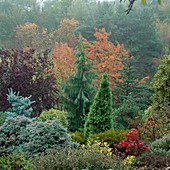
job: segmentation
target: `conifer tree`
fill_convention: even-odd
[[[160,134],[164,134],[169,133],[169,129],[170,111],[170,65],[170,55],[166,55],[163,57],[166,57],[162,60],[162,64],[159,67],[157,72],[154,77],[153,81],[151,82],[154,93],[151,98],[152,102],[151,106],[146,110],[144,115],[143,116],[144,121],[143,126],[144,127],[146,127],[151,125],[152,127],[151,131],[150,128],[151,127],[148,128],[150,133],[152,133],[152,140],[156,140],[156,139]],[[159,134],[157,137],[157,133]]]
[[[19,96],[19,91],[16,95],[16,92],[13,92],[12,88],[10,89],[8,89],[9,94],[7,94],[7,99],[12,106],[12,112],[6,112],[7,116],[7,118],[12,117],[21,116],[23,115],[27,117],[30,117],[33,111],[32,107],[30,107],[31,104],[35,102],[36,101],[30,101],[31,96],[27,97],[25,97]],[[33,117],[34,121],[36,118],[34,119]]]
[[[113,98],[113,106],[114,110],[113,115],[114,119],[114,128],[119,129],[124,129],[131,128],[131,126],[129,123],[130,121],[135,119],[135,117],[140,116],[140,113],[146,109],[150,103],[150,99],[151,93],[147,87],[147,85],[144,80],[141,81],[136,74],[136,70],[133,66],[133,61],[132,57],[128,57],[130,58],[122,59],[122,61],[124,66],[122,70],[120,70],[121,73],[119,79],[120,81],[115,81],[116,88],[112,90]]]
[[[167,111],[169,109],[170,103],[170,55],[166,55],[163,57],[166,57],[162,60],[162,64],[159,67],[157,72],[154,77],[153,81],[151,82],[152,86],[152,88],[154,91],[154,93],[152,97],[151,96],[152,102],[153,102],[151,107],[152,107],[155,112],[159,113],[159,117],[162,117],[162,114],[164,114],[168,116]]]
[[[112,108],[111,93],[110,84],[108,80],[108,75],[105,73],[101,82],[100,88],[94,100],[93,104],[90,108],[90,111],[87,118],[86,123],[85,121],[84,134],[85,138],[87,139],[89,135],[89,133],[96,134],[110,129],[113,127],[112,112]]]
[[[150,100],[151,92],[148,87],[146,81],[147,78],[148,80],[148,77],[146,77],[142,79],[140,79],[135,68],[133,66],[133,58],[131,57],[127,58],[122,58],[122,62],[124,66],[122,70],[119,70],[120,74],[119,79],[120,80],[122,81],[116,81],[115,79],[115,86],[117,87],[112,90],[113,100],[113,107],[116,108],[117,108],[122,105],[123,101],[127,99],[129,95],[133,96],[134,100],[135,99],[137,106],[141,109],[139,110],[144,110],[148,107],[151,102]]]
[[[90,59],[86,58],[86,54],[84,50],[84,45],[82,40],[80,37],[78,44],[77,49],[75,53],[75,57],[77,57],[77,59],[74,64],[76,65],[76,73],[68,78],[62,86],[64,91],[64,95],[62,98],[65,109],[68,111],[69,130],[74,132],[77,130],[81,130],[79,129],[83,127],[83,119],[87,114],[89,111],[90,105],[92,104],[93,98],[96,92],[93,82],[96,76],[96,72],[92,71],[93,66],[93,62],[92,62],[88,60]]]

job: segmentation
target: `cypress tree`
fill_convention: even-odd
[[[76,73],[68,78],[62,86],[64,91],[64,97],[62,97],[63,103],[66,110],[68,111],[69,115],[68,114],[69,130],[73,132],[74,132],[81,129],[83,126],[83,119],[87,114],[89,111],[90,105],[92,104],[93,96],[94,96],[96,92],[96,88],[94,86],[93,81],[96,77],[96,72],[92,71],[93,66],[93,62],[92,62],[88,60],[90,59],[86,58],[86,54],[84,50],[84,45],[82,40],[80,37],[78,44],[77,49],[75,53],[75,57],[77,57],[77,59],[74,64],[77,65],[76,68]]]
[[[99,90],[94,100],[93,104],[90,108],[90,111],[88,115],[87,119],[85,123],[84,134],[86,139],[88,138],[89,134],[89,133],[96,134],[111,129],[113,126],[112,115],[112,108],[111,93],[110,84],[108,80],[108,75],[105,73],[103,76]]]

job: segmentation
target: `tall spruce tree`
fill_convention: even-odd
[[[103,79],[102,79],[100,88],[94,100],[94,102],[92,106],[90,107],[90,111],[87,118],[86,123],[85,121],[84,134],[85,138],[87,139],[90,133],[95,134],[111,129],[113,127],[112,112],[112,104],[111,93],[110,84],[108,80],[108,76],[106,73],[103,75]]]
[[[68,78],[62,86],[64,91],[64,97],[62,97],[63,103],[65,108],[68,112],[69,114],[68,118],[69,124],[69,130],[73,132],[77,131],[78,130],[83,127],[83,118],[88,114],[91,103],[92,105],[93,97],[96,92],[96,90],[94,86],[93,81],[96,77],[96,72],[92,71],[93,66],[93,62],[92,62],[88,60],[90,59],[86,58],[86,54],[84,50],[84,45],[82,40],[80,37],[78,44],[76,54],[75,52],[75,57],[77,57],[77,59],[74,64],[77,65],[76,68],[76,73]]]

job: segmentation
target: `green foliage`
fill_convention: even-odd
[[[19,91],[16,95],[16,92],[13,92],[12,88],[10,89],[8,89],[9,94],[7,94],[7,99],[12,106],[12,111],[14,112],[6,112],[7,116],[7,117],[11,117],[22,116],[30,117],[33,110],[30,106],[31,104],[35,102],[36,101],[30,101],[31,96],[27,97],[23,98],[25,97],[19,96]]]
[[[152,153],[164,156],[170,156],[170,147],[169,149],[170,143],[170,135],[168,134],[166,135],[165,135],[161,138],[160,139],[156,139],[156,141],[152,142],[150,146],[151,150]]]
[[[37,122],[27,125],[27,126],[23,132],[19,134],[19,140],[22,141],[21,145],[19,146],[19,150],[22,152],[28,152],[28,156],[30,153],[30,155],[41,152],[45,151],[45,150],[53,147],[56,145],[65,145],[67,146],[70,140],[70,138],[68,134],[67,133],[67,129],[64,128],[61,124],[58,119],[55,120],[43,122]]]
[[[0,169],[2,170],[13,169],[15,170],[24,168],[28,163],[30,161],[26,160],[26,158],[22,155],[21,155],[18,153],[12,153],[10,154],[6,154],[8,155],[3,154],[0,158]]]
[[[117,144],[125,139],[125,137],[121,134],[125,134],[125,135],[129,133],[130,130],[115,130],[111,129],[109,130],[108,130],[102,133],[94,134],[90,135],[90,138],[93,140],[98,140],[103,143],[103,142],[107,142],[111,148],[114,148],[114,144]]]
[[[130,120],[131,121],[136,119],[134,118],[138,116],[140,112],[140,108],[137,106],[137,102],[135,100],[133,96],[129,95],[128,97],[127,95],[127,99],[124,99],[121,106],[118,108],[114,110],[113,115],[113,121],[114,119],[113,127],[117,129],[129,129],[134,127],[130,124]]]
[[[108,75],[105,73],[104,75],[103,73],[103,78],[98,92],[91,107],[90,106],[90,111],[87,118],[85,125],[84,131],[85,139],[87,139],[90,133],[92,134],[96,134],[111,129],[113,126],[112,113],[112,109],[111,102],[112,104],[111,97],[111,92],[108,79]]]
[[[105,169],[113,169],[120,170],[124,169],[124,167],[121,158],[117,159],[116,157],[106,153],[110,153],[110,149],[106,146],[100,147],[100,143],[95,142],[92,146],[90,142],[88,146],[85,146],[79,149],[73,149],[69,150],[64,148],[61,150],[51,150],[43,154],[32,159],[32,164],[34,165],[34,169],[37,170],[42,169],[40,170],[51,169],[76,169],[80,170],[85,169],[93,170],[94,169],[98,170]]]
[[[0,126],[3,125],[3,124],[5,121],[7,117],[6,113],[5,112],[1,112],[0,110]]]
[[[116,88],[112,89],[113,102],[113,106],[114,108],[118,108],[121,107],[122,103],[124,103],[124,101],[133,100],[132,104],[133,106],[135,101],[135,104],[137,108],[138,106],[138,110],[142,110],[143,111],[149,106],[151,102],[149,99],[151,95],[151,92],[147,89],[149,89],[147,81],[148,78],[149,80],[149,77],[146,77],[142,79],[137,75],[139,74],[137,71],[134,67],[133,64],[134,60],[135,60],[133,56],[127,58],[123,57],[122,56],[123,69],[118,71],[120,74],[117,81],[115,78],[115,87]]]
[[[51,148],[55,145],[65,145],[67,146],[70,140],[70,138],[67,133],[67,131],[60,123],[58,119],[50,121],[42,122],[36,122],[34,123],[29,119],[23,116],[17,116],[19,117],[10,118],[6,120],[4,124],[0,127],[0,155],[2,155],[2,153],[15,152],[24,153],[27,151],[28,156],[33,154],[36,153],[45,151],[47,149]]]
[[[81,144],[82,146],[82,144],[86,144],[86,141],[84,137],[84,133],[76,131],[75,133],[70,133],[71,137],[73,141]]]
[[[124,13],[125,9],[122,5],[119,5],[115,11],[115,15],[111,15],[111,23],[114,23],[111,27],[111,31],[112,33],[110,37],[113,41],[117,40],[120,44],[124,44],[126,49],[130,51],[129,54],[130,56],[134,56],[134,62],[133,64],[138,73],[140,73],[142,77],[148,76],[149,75],[151,77],[155,74],[156,70],[156,65],[153,61],[153,60],[158,58],[160,55],[162,49],[162,45],[160,39],[159,41],[158,36],[155,27],[152,23],[154,22],[154,10],[149,8],[144,8],[140,10],[134,7],[134,11],[128,15],[126,15],[125,11]]]
[[[150,108],[149,106],[146,116],[151,119],[157,124],[157,128],[156,130],[161,132],[166,133],[168,129],[168,127],[170,116],[169,117],[170,105],[170,66],[169,68],[170,62],[170,54],[169,56],[165,55],[164,57],[166,57],[162,60],[162,64],[159,67],[157,72],[154,77],[153,81],[151,82],[152,86],[152,88],[154,91],[154,93],[152,97],[151,96],[152,103]]]
[[[65,109],[68,111],[69,115],[68,114],[69,126],[69,130],[73,132],[82,128],[84,122],[83,118],[88,114],[90,106],[92,103],[93,97],[95,94],[96,89],[95,88],[93,84],[93,80],[96,78],[95,72],[92,71],[93,65],[93,64],[86,56],[86,54],[84,50],[84,45],[82,40],[81,37],[78,43],[77,49],[75,53],[75,56],[77,59],[74,64],[76,65],[76,73],[68,78],[62,86],[64,90],[64,95],[62,98],[64,105]]]
[[[154,91],[154,93],[151,99],[152,99],[153,103],[152,104],[152,108],[156,111],[158,111],[161,116],[163,116],[162,114],[166,115],[167,111],[165,110],[168,106],[169,109],[170,99],[170,55],[165,55],[163,61],[162,59],[162,63],[159,67],[157,72],[154,77],[154,80],[150,83],[152,84],[152,88]],[[168,114],[167,115],[168,117]]]
[[[48,120],[52,120],[59,119],[60,123],[65,127],[69,126],[68,125],[68,122],[67,117],[68,113],[64,111],[62,111],[55,109],[51,109],[47,111],[43,111],[37,119],[36,121],[40,122],[38,121],[40,121],[44,122]]]
[[[28,124],[32,124],[32,120],[27,118],[24,116],[18,116],[16,117],[7,119],[4,124],[0,127],[0,155],[2,155],[2,153],[7,153],[11,152],[17,148],[22,142],[21,138],[20,140],[20,135],[25,129]]]

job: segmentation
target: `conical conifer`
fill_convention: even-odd
[[[87,118],[84,129],[84,133],[86,140],[91,132],[91,134],[96,134],[110,129],[113,127],[112,112],[112,108],[111,93],[110,84],[108,80],[108,75],[105,73],[101,82],[100,88],[94,100],[93,104],[90,108],[90,111]]]
[[[92,71],[93,65],[93,63],[89,61],[84,50],[84,45],[82,40],[80,37],[75,55],[76,58],[77,56],[77,59],[74,64],[76,65],[76,73],[68,78],[62,86],[64,90],[65,97],[62,97],[65,109],[68,111],[69,115],[68,119],[69,121],[69,130],[74,132],[78,130],[83,127],[83,119],[87,114],[89,111],[90,105],[92,104],[93,98],[96,92],[96,88],[94,86],[93,81],[96,77],[96,73]]]

